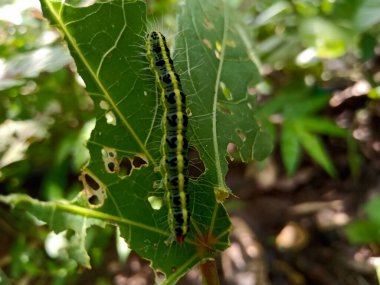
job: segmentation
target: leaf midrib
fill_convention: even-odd
[[[223,66],[225,55],[227,33],[228,19],[227,10],[224,6],[224,13],[225,19],[223,29],[223,35],[219,63],[218,67],[216,80],[214,88],[213,109],[212,127],[213,133],[213,140],[215,159],[215,163],[219,185],[222,186],[224,185],[224,180],[221,168],[218,139],[217,134],[216,118],[217,110],[217,104],[218,100],[219,88]]]
[[[219,186],[224,186],[224,180],[221,166],[218,141],[216,123],[217,102],[218,94],[218,88],[221,78],[221,74],[224,60],[226,43],[227,29],[227,9],[224,9],[225,16],[226,20],[224,23],[224,32],[222,42],[222,46],[216,80],[215,84],[213,97],[212,116],[212,139],[214,151],[214,160],[216,171],[217,178]],[[201,36],[197,28],[197,26],[194,22],[195,17],[192,17],[193,26],[194,30],[198,38],[201,42]],[[199,6],[202,6],[202,2],[198,0]]]
[[[224,6],[224,13],[225,21],[224,21],[222,45],[216,79],[214,89],[213,99],[212,120],[212,139],[214,150],[215,166],[218,184],[219,186],[224,188],[224,179],[220,160],[218,139],[217,132],[216,120],[217,104],[219,91],[219,87],[225,54],[228,20],[227,10]],[[218,208],[219,204],[215,203],[211,220],[209,231],[209,235],[211,235],[213,231],[215,225]],[[194,17],[192,17],[193,27],[197,36],[201,41],[201,37],[194,21]],[[199,5],[202,6],[202,2],[198,1]]]

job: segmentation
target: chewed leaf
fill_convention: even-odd
[[[90,213],[119,226],[121,235],[132,249],[144,258],[150,260],[153,268],[165,274],[165,284],[174,284],[195,265],[204,260],[214,258],[216,252],[224,250],[229,244],[228,238],[231,225],[223,205],[217,202],[225,199],[230,193],[224,181],[227,170],[226,156],[228,143],[235,143],[243,160],[264,158],[270,150],[269,138],[261,131],[254,118],[255,99],[247,94],[247,84],[259,81],[258,69],[249,56],[241,36],[242,30],[233,26],[232,8],[227,6],[223,1],[188,1],[179,19],[182,31],[177,38],[178,57],[174,57],[174,65],[180,75],[189,108],[188,140],[190,145],[202,160],[202,173],[189,181],[189,202],[191,214],[190,231],[181,245],[174,242],[168,219],[168,203],[162,187],[160,168],[161,155],[160,148],[162,136],[162,112],[161,99],[146,56],[144,37],[146,30],[145,2],[137,0],[99,1],[87,7],[73,7],[61,1],[41,0],[44,14],[62,33],[76,62],[78,71],[95,103],[97,113],[96,126],[88,143],[91,158],[81,177],[84,187],[82,194],[86,199]]]
[[[95,103],[97,114],[96,126],[88,143],[91,159],[80,178],[84,186],[82,193],[88,203],[89,212],[96,213],[107,221],[118,225],[122,236],[131,248],[144,258],[149,259],[153,268],[164,273],[166,278],[166,284],[173,284],[195,265],[205,259],[214,258],[215,252],[224,250],[228,245],[228,237],[231,225],[224,207],[216,201],[214,191],[215,183],[207,178],[207,174],[199,176],[196,183],[190,180],[189,187],[191,219],[190,231],[183,244],[172,243],[173,237],[168,220],[168,207],[164,191],[160,186],[161,175],[157,171],[161,161],[160,148],[162,134],[161,125],[162,109],[160,103],[160,95],[156,91],[154,78],[149,68],[149,63],[145,55],[144,36],[146,32],[145,21],[145,1],[100,1],[87,7],[74,7],[61,2],[45,0],[41,1],[45,16],[60,29],[68,44],[71,53],[75,60],[78,71]],[[233,95],[238,91],[226,85]],[[224,17],[218,13],[214,17]]]
[[[75,232],[75,240],[77,241],[76,254],[73,256],[79,264],[90,269],[90,260],[85,248],[86,230],[90,227],[95,225],[103,228],[106,224],[103,217],[95,217],[93,210],[89,210],[79,205],[79,203],[58,202],[44,202],[33,199],[27,195],[19,194],[15,194],[7,196],[0,196],[0,201],[8,204],[20,211],[25,211],[40,220],[47,223],[54,232],[59,233],[65,230],[70,229]]]
[[[179,21],[181,32],[178,37],[176,46],[178,50],[175,58],[179,63],[177,67],[183,75],[183,85],[190,98],[189,105],[191,110],[190,129],[191,143],[198,149],[207,169],[206,175],[209,181],[213,184],[220,197],[227,197],[230,192],[224,181],[227,170],[227,146],[230,142],[235,144],[243,161],[254,159],[262,159],[268,155],[271,150],[271,139],[261,131],[254,117],[255,98],[247,94],[248,83],[259,83],[260,77],[257,67],[248,52],[243,39],[244,30],[238,25],[239,21],[234,13],[233,8],[228,6],[225,1],[204,1],[196,0],[186,2]]]

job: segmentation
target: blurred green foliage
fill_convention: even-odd
[[[367,217],[360,220],[355,221],[348,225],[346,229],[347,234],[350,241],[354,243],[360,244],[371,243],[380,243],[380,197],[378,196],[372,198],[369,202],[365,204],[363,208],[364,212]]]
[[[325,135],[343,138],[347,136],[346,131],[336,125],[334,121],[319,116],[318,113],[327,107],[328,101],[330,97],[326,92],[306,88],[305,86],[295,85],[283,88],[276,97],[265,102],[258,111],[257,115],[266,128],[271,131],[273,137],[276,137],[275,123],[281,123],[280,145],[283,162],[288,175],[293,175],[296,171],[301,158],[301,147],[319,164],[332,176],[336,176],[336,171],[330,158],[326,148],[318,135]]]
[[[93,105],[75,74],[75,68],[66,48],[59,40],[59,36],[42,17],[38,1],[2,1],[0,7],[0,178],[0,194],[23,193],[45,200],[72,198],[82,189],[77,177],[88,157],[88,153],[84,145],[93,125]],[[68,284],[77,281],[77,264],[72,258],[68,248],[61,248],[60,254],[54,258],[43,250],[50,234],[46,228],[36,229],[37,222],[30,217],[21,215],[17,212],[7,212],[3,206],[0,210],[1,216],[2,232],[0,242],[7,246],[0,250],[1,255],[10,257],[10,263],[5,263],[1,266],[11,281],[26,279],[35,280],[48,279],[50,284]],[[108,242],[111,231],[107,230],[101,235],[89,241],[95,244],[89,250],[90,254],[104,248],[104,242],[98,242],[103,239]],[[63,235],[62,240],[69,240],[69,236]]]
[[[273,137],[278,143],[285,169],[288,175],[293,175],[297,169],[302,157],[302,149],[331,176],[336,176],[337,172],[325,144],[326,137],[339,138],[350,141],[347,154],[351,159],[350,167],[352,175],[357,176],[360,162],[355,144],[352,140],[352,130],[343,129],[330,118],[325,118],[326,112],[331,106],[332,93],[345,86],[349,86],[349,82],[357,82],[359,77],[373,83],[368,94],[373,98],[377,97],[378,84],[365,70],[365,64],[375,58],[375,48],[378,42],[379,26],[378,16],[370,10],[379,11],[379,4],[375,1],[324,1],[299,1],[264,1],[254,4],[244,1],[251,10],[247,14],[247,21],[252,27],[253,46],[263,67],[263,73],[268,75],[265,82],[256,87],[259,98],[258,116],[266,128],[271,131]],[[366,25],[357,19],[365,16]],[[275,127],[280,125],[280,131]]]
[[[58,40],[59,36],[56,31],[49,28],[47,22],[42,19],[40,11],[28,5],[24,5],[25,10],[20,10],[26,2],[17,1],[12,4],[1,6],[2,12],[12,14],[14,22],[0,21],[0,63],[0,118],[2,122],[0,129],[2,140],[0,144],[0,182],[5,193],[22,192],[27,191],[33,196],[49,199],[73,196],[80,188],[73,174],[78,172],[87,159],[87,152],[84,146],[85,139],[88,134],[92,118],[92,103],[76,80],[71,57],[66,49]]]
[[[366,217],[356,220],[350,223],[345,229],[348,238],[351,243],[360,245],[367,244],[377,248],[380,241],[380,196],[374,197],[365,204],[363,208],[363,211]],[[377,273],[377,277],[380,283],[380,267],[378,261],[374,261],[373,264],[375,266]],[[378,260],[378,257],[374,257],[372,260]]]

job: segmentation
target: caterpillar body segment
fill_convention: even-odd
[[[171,230],[176,239],[177,243],[182,243],[189,231],[190,214],[189,207],[188,178],[187,170],[188,166],[188,141],[186,136],[186,132],[188,124],[188,118],[186,112],[186,97],[182,90],[180,79],[175,70],[165,38],[160,32],[152,31],[146,35],[146,40],[147,56],[150,62],[150,66],[155,75],[157,83],[160,89],[163,109],[163,115],[162,124],[163,136],[161,146],[161,153],[162,157],[160,167],[163,178],[163,184],[165,189],[169,215],[168,219]]]

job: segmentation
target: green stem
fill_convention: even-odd
[[[377,278],[380,285],[380,266],[378,265],[377,264],[376,268]]]
[[[215,260],[209,260],[205,262],[200,264],[200,266],[202,277],[202,284],[205,285],[220,285],[218,273]]]

